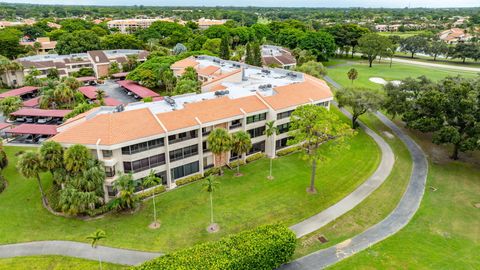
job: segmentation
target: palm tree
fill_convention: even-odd
[[[77,173],[87,168],[88,161],[91,159],[91,155],[89,149],[82,145],[74,145],[67,149],[64,153],[64,161],[65,169],[69,172],[73,173]]]
[[[98,245],[99,241],[106,238],[106,234],[105,231],[98,229],[95,232],[86,237],[87,239],[91,241],[91,244],[92,248],[96,249]],[[100,256],[100,254],[98,254],[99,263],[100,267],[100,270],[102,269],[102,264]]]
[[[223,154],[231,150],[231,137],[229,133],[225,129],[221,128],[214,128],[207,138],[207,142],[210,149],[215,156],[214,165],[220,167],[220,174],[223,175],[222,165],[224,165]],[[215,161],[218,157],[218,163]]]
[[[117,198],[119,202],[119,207],[122,209],[130,209],[134,207],[136,202],[137,202],[138,198],[135,194],[135,183],[131,174],[126,174],[122,175],[115,181],[114,186],[119,192],[118,198]]]
[[[157,177],[154,170],[151,170],[149,174],[144,180],[142,183],[143,188],[153,186],[155,186],[161,183],[161,178]],[[155,189],[153,189],[153,194],[152,198],[153,202],[154,220],[153,224],[150,226],[153,228],[158,228],[160,224],[157,221],[156,209],[155,200]]]
[[[210,222],[211,222],[210,226],[206,229],[210,232],[214,232],[218,231],[218,224],[214,224],[213,207],[213,192],[216,188],[216,186],[218,183],[213,175],[209,175],[211,176],[206,177],[204,182],[203,185],[203,190],[209,193],[210,198],[211,218]]]
[[[22,107],[23,103],[20,97],[16,96],[12,96],[10,97],[6,97],[1,100],[0,101],[0,110],[7,119],[10,119],[10,114],[18,110]]]
[[[64,152],[63,148],[59,143],[52,141],[46,141],[48,142],[44,142],[40,148],[39,153],[41,158],[42,164],[42,166],[50,171],[52,176],[55,169],[63,167],[63,158]]]
[[[278,129],[275,124],[275,122],[273,119],[272,121],[268,121],[266,124],[265,134],[267,137],[267,139],[273,136],[273,140],[275,143],[275,138],[274,136],[278,133]],[[269,175],[267,178],[270,180],[274,179],[273,175],[272,174],[272,164],[275,153],[273,153],[270,157],[269,171]]]
[[[47,203],[40,177],[40,173],[42,170],[42,166],[40,157],[38,153],[31,151],[27,151],[21,155],[17,163],[17,168],[20,173],[26,178],[36,178],[38,183],[43,203],[46,205]]]
[[[244,131],[237,131],[239,132],[235,132],[232,136],[232,152],[233,152],[241,156],[241,157],[243,161],[244,154],[248,152],[251,149],[252,145],[251,139],[249,133],[248,133]],[[237,171],[236,176],[241,176],[239,169],[240,167],[240,162],[237,162]]]
[[[10,72],[13,71],[21,70],[24,68],[23,67],[19,62],[13,61],[12,61],[6,57],[0,55],[0,75],[2,74],[6,74],[7,84],[10,80]]]
[[[106,94],[104,90],[99,89],[97,90],[96,91],[96,99],[102,107],[103,106],[105,105],[104,97],[105,99]]]
[[[53,92],[53,95],[58,105],[59,104],[63,104],[62,107],[66,107],[69,108],[73,107],[74,97],[75,99],[75,94],[73,90],[67,85],[63,83],[61,83],[57,85]]]

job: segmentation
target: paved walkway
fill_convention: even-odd
[[[372,175],[354,191],[344,198],[335,204],[321,212],[301,222],[290,227],[295,233],[298,239],[299,238],[317,230],[341,216],[352,209],[363,201],[383,183],[389,176],[394,164],[394,154],[388,143],[383,138],[367,127],[360,123],[361,128],[363,128],[367,134],[375,140],[381,151],[381,160],[379,165],[373,175]],[[347,110],[341,109],[344,114],[351,118],[351,115]]]
[[[480,68],[476,67],[469,67],[458,65],[446,64],[442,64],[427,62],[420,61],[416,60],[412,60],[401,58],[395,58],[395,57],[392,59],[394,63],[395,62],[413,65],[423,66],[430,67],[448,69],[452,69],[466,71],[476,72],[480,72]]]
[[[413,159],[413,169],[407,189],[399,203],[392,213],[380,222],[354,237],[332,247],[315,252],[280,267],[281,270],[292,269],[302,269],[309,270],[325,268],[359,252],[383,240],[397,232],[407,225],[418,209],[420,205],[424,192],[428,168],[428,163],[425,154],[421,149],[409,136],[404,133],[392,122],[382,114],[377,113],[378,118],[396,134],[406,145]]]
[[[92,260],[96,260],[100,257],[102,261],[107,262],[126,265],[136,265],[162,255],[159,253],[143,252],[124,249],[114,248],[99,246],[94,250],[91,245],[84,243],[69,241],[39,241],[37,242],[33,242],[4,245],[0,246],[0,258],[5,258],[21,256],[46,255],[58,255],[82,258]]]

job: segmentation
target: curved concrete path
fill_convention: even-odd
[[[303,269],[307,270],[320,269],[330,266],[379,242],[397,232],[407,225],[418,209],[420,205],[424,192],[428,168],[428,163],[425,155],[421,148],[407,135],[402,131],[391,121],[381,113],[377,113],[377,117],[397,135],[406,145],[413,159],[413,169],[407,189],[396,208],[385,219],[354,237],[332,247],[318,251],[298,259],[288,264],[282,266],[280,269]]]
[[[123,249],[100,246],[94,249],[89,244],[70,241],[40,241],[36,242],[30,242],[4,245],[0,246],[0,258],[5,258],[23,256],[46,255],[57,255],[75,257],[86,259],[95,260],[101,259],[102,261],[112,263],[126,265],[136,265],[162,255],[161,253],[157,253],[145,252]]]
[[[317,230],[341,216],[352,209],[363,201],[383,183],[389,176],[394,164],[394,154],[388,143],[380,136],[372,130],[361,123],[359,123],[362,129],[371,137],[372,137],[379,147],[381,151],[381,161],[375,172],[363,183],[351,193],[341,200],[323,211],[301,222],[290,227],[290,229],[294,231],[298,239],[299,238]],[[341,111],[351,119],[351,114],[342,108]]]

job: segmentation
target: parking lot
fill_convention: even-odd
[[[132,96],[127,94],[125,90],[114,81],[112,80],[106,80],[104,84],[100,85],[96,85],[95,87],[105,91],[108,97],[113,98],[123,103],[124,104],[126,104],[138,101]]]

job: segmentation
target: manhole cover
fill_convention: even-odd
[[[328,239],[323,236],[319,236],[317,239],[322,243],[325,243],[329,241]]]

